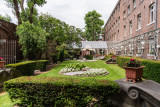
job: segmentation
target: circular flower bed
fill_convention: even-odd
[[[109,74],[109,72],[104,68],[92,68],[90,69],[85,71],[81,74],[77,74],[77,76],[89,76],[87,77],[94,76],[103,76]]]
[[[64,68],[60,70],[59,73],[64,75],[68,75],[66,74],[70,72],[77,72],[77,74],[75,73],[74,77],[75,76],[84,76],[88,77],[93,76],[103,76],[109,74],[109,72],[104,68],[92,68],[88,69],[87,67],[86,71],[83,71],[79,69],[65,68]]]

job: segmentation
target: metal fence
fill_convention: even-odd
[[[5,61],[5,65],[13,63],[16,63],[16,40],[10,40],[0,39],[0,57],[2,57]]]

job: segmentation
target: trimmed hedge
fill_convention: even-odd
[[[4,89],[9,93],[11,100],[15,103],[20,106],[26,106],[47,107],[85,107],[92,103],[93,106],[100,106],[104,107],[109,106],[111,102],[110,98],[115,95],[119,93],[119,86],[116,82],[107,80],[86,79],[65,78],[63,77],[52,77],[50,78],[40,77],[36,76],[38,77],[22,77],[10,80],[4,83]]]
[[[15,71],[21,72],[19,73],[23,76],[30,76],[34,74],[34,70],[38,69],[39,70],[43,70],[41,71],[45,70],[48,63],[48,60],[39,60],[35,61],[26,61],[18,63],[13,64],[9,64],[4,67],[10,68]]]
[[[145,68],[143,70],[143,77],[147,79],[153,80],[160,83],[160,61],[156,61],[144,59],[135,58],[137,59],[141,62],[141,66],[145,66]],[[121,67],[123,67],[125,63],[129,61],[131,58],[127,57],[117,57],[117,64]]]
[[[86,59],[93,60],[93,55],[86,55]]]
[[[113,55],[105,55],[105,60],[106,60],[110,59]]]
[[[9,64],[4,67],[10,68],[16,71],[19,71],[20,72],[22,76],[29,76],[34,74],[34,71],[37,65],[37,62],[35,61],[26,61],[22,62],[13,64]]]
[[[46,69],[47,64],[48,66],[49,61],[47,60],[37,60],[36,63],[37,61],[36,68],[37,69],[43,71],[47,70]]]

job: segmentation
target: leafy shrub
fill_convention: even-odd
[[[112,52],[110,52],[109,55],[114,55],[114,53]]]
[[[53,63],[57,64],[58,60],[58,55],[53,55],[52,57]]]
[[[72,63],[74,64],[70,64],[66,65],[66,67],[62,69],[61,69],[59,73],[65,73],[69,72],[80,71],[83,67],[84,69],[85,65],[81,63]]]
[[[22,77],[10,80],[4,83],[4,88],[9,94],[12,101],[16,104],[20,106],[26,106],[47,107],[68,107],[66,106],[75,107],[85,107],[92,103],[93,103],[94,106],[101,106],[105,107],[108,106],[111,100],[109,99],[113,96],[119,93],[119,86],[116,82],[107,80],[86,79],[65,78],[59,77],[52,77],[50,78],[40,77],[36,76],[38,77]],[[94,102],[96,98],[97,102]]]
[[[111,55],[105,55],[105,60],[107,60],[111,58],[113,56]]]
[[[49,61],[47,60],[37,60],[36,63],[37,61],[36,68],[37,69],[43,71],[47,70],[46,69],[47,64],[48,66]]]
[[[48,63],[48,60],[39,60],[35,61],[26,61],[13,64],[9,64],[5,66],[8,68],[11,68],[13,71],[18,72],[19,72],[21,76],[30,76],[34,74],[34,70],[38,69],[43,71],[44,70],[45,70]]]
[[[149,60],[145,59],[141,59],[137,58],[141,63],[141,66],[145,66],[145,68],[143,70],[143,76],[144,78],[153,80],[160,83],[160,77],[159,79],[160,75],[160,62],[158,61]],[[117,57],[117,64],[121,67],[123,67],[125,63],[129,61],[130,59],[130,57]]]
[[[82,63],[72,63],[74,64],[70,64],[66,65],[65,69],[66,68],[78,69],[82,70],[81,69],[85,67],[86,66]]]
[[[86,59],[93,60],[93,55],[86,55]]]
[[[61,62],[65,61],[64,60],[64,50],[63,50],[59,52],[59,59],[57,59]]]
[[[9,64],[5,66],[8,68],[12,68],[10,69],[20,72],[22,76],[29,76],[34,74],[34,70],[36,69],[37,63],[36,61],[27,61],[18,63],[13,64]]]

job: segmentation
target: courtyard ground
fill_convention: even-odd
[[[68,64],[71,63],[77,63],[79,62],[75,60],[71,60],[69,61],[65,61],[58,65],[53,68],[53,69],[46,73],[42,73],[42,74],[36,76],[51,77],[55,77],[55,76],[59,77],[74,78],[92,78],[104,80],[112,80],[112,81],[120,79],[125,78],[125,70],[116,65],[110,64],[106,64],[105,61],[101,60],[99,60],[96,62],[83,62],[85,66],[92,68],[103,68],[107,69],[108,72],[109,70],[109,74],[105,76],[89,77],[82,77],[72,76],[68,76],[60,75],[58,72]],[[13,104],[9,98],[9,96],[7,92],[6,94],[0,95],[0,107],[12,107]]]

